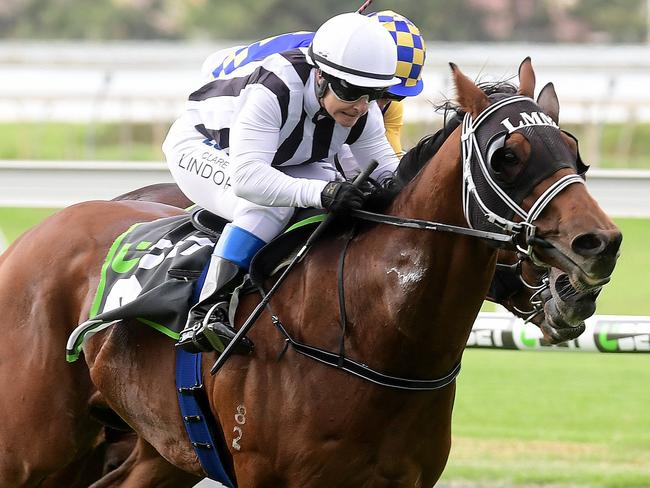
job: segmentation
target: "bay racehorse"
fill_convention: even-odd
[[[377,224],[366,224],[355,234],[336,232],[319,242],[290,275],[270,304],[278,320],[273,328],[270,313],[263,314],[249,334],[257,346],[252,356],[233,356],[216,376],[203,376],[211,409],[220,424],[227,468],[240,487],[431,487],[445,467],[450,447],[454,381],[442,381],[443,387],[428,390],[429,380],[454,378],[473,322],[492,279],[498,251],[478,238]],[[65,209],[23,235],[0,258],[0,302],[4,340],[0,346],[0,414],[0,487],[34,487],[93,447],[100,427],[90,415],[93,408],[110,407],[139,434],[137,444],[127,461],[93,487],[191,486],[204,475],[190,445],[175,400],[173,343],[165,336],[136,324],[119,324],[90,338],[84,348],[85,363],[66,364],[63,359],[66,336],[87,317],[102,263],[113,240],[133,223],[179,214],[177,208],[145,201],[89,202]],[[562,270],[573,288],[585,293],[600,288],[612,276],[621,240],[620,232],[587,192],[576,172],[576,145],[556,127],[557,100],[552,90],[543,90],[537,104],[533,103],[534,73],[528,59],[521,64],[519,96],[488,97],[452,64],[459,105],[469,115],[414,179],[402,189],[385,211],[389,215],[467,226],[514,232],[520,249],[537,262]],[[286,338],[331,351],[340,351],[342,331],[337,286],[338,261],[346,248],[343,276],[345,313],[345,357],[375,370],[414,386],[414,390],[381,386],[286,349]],[[241,324],[260,298],[250,294],[241,300],[234,323]],[[216,355],[203,354],[204,367],[209,369]]]
[[[566,275],[560,270],[536,264],[528,257],[515,249],[499,249],[495,274],[485,299],[503,306],[516,316],[531,322],[538,326],[543,334],[543,342],[550,344],[558,344],[578,337],[584,330],[584,320],[594,314],[599,290],[580,291],[573,288]],[[118,196],[114,200],[135,200],[162,203],[185,209],[194,205],[174,183],[162,183],[146,186]],[[424,161],[417,162],[418,167],[427,162],[428,158]]]
[[[537,264],[524,254],[514,249],[503,248],[498,251],[495,273],[485,299],[503,306],[516,316],[531,322],[538,326],[543,334],[543,341],[548,344],[557,344],[576,338],[585,330],[584,321],[594,313],[596,308],[595,302],[600,290],[598,288],[582,291],[573,288],[567,275],[559,269]],[[410,182],[429,159],[433,157],[444,141],[459,124],[462,117],[462,111],[459,116],[454,117],[447,126],[436,133],[423,139],[416,150],[410,152],[403,158],[396,175],[402,185]],[[162,203],[184,209],[190,208],[193,204],[181,191],[175,183],[161,183],[140,188],[118,196],[114,200],[132,200]],[[488,92],[496,90],[516,93],[516,88],[508,84],[498,83],[496,88],[492,85],[481,86],[483,90]],[[588,168],[580,159],[578,154],[579,168],[584,176]],[[559,105],[556,110],[556,118],[559,114]]]

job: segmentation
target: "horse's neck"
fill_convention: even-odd
[[[462,198],[461,189],[462,171],[458,149],[460,144],[456,136],[452,135],[434,155],[432,159],[424,164],[422,169],[395,199],[388,211],[390,214],[430,220],[435,220],[457,225],[466,225],[462,211]]]
[[[369,344],[368,349],[380,350],[383,342],[397,361],[410,361],[412,369],[421,369],[423,375],[432,369],[431,361],[438,361],[433,369],[450,367],[459,357],[464,347],[473,321],[487,290],[496,253],[478,240],[445,233],[383,226],[378,226],[360,239],[366,242],[355,249],[360,262],[365,262],[365,268],[357,268],[357,273],[368,272],[367,286],[381,290],[381,296],[366,299],[368,307],[382,309],[366,327],[382,331],[373,335],[374,344]],[[404,217],[417,218],[449,224],[466,226],[462,210],[462,173],[459,151],[460,144],[457,134],[450,138],[420,173],[398,196],[387,213]],[[363,289],[354,294],[363,296]],[[382,259],[379,265],[372,260]]]

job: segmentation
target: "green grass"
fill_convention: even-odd
[[[0,140],[0,159],[127,160],[163,160],[161,145],[171,121],[167,123],[145,124],[120,124],[102,123],[93,125],[64,123],[1,123],[0,130],[3,136]],[[563,127],[579,137],[582,157],[586,162],[602,168],[650,168],[650,124],[636,125],[610,124],[602,127],[567,125]],[[411,123],[404,126],[402,136],[404,148],[412,147],[423,136],[437,130],[437,118],[430,123]]]
[[[25,231],[56,211],[56,209],[37,209],[15,208],[6,208],[0,207],[0,231],[4,236],[8,244]]]
[[[603,290],[597,301],[597,313],[602,314],[650,315],[650,254],[647,249],[650,241],[650,221],[643,219],[614,219],[623,234],[623,240],[620,257],[610,283]]]
[[[650,486],[650,378],[650,355],[611,355],[585,353],[466,350],[454,411],[452,452],[444,476],[446,480],[468,480],[474,483],[520,485],[545,485],[599,487],[646,487]]]
[[[169,124],[105,124],[87,125],[67,123],[2,123],[0,127],[3,136],[0,140],[0,159],[68,160],[163,160],[163,155],[160,148]]]
[[[598,163],[598,167],[616,169],[625,168],[646,169],[650,168],[650,125],[618,124],[612,124],[601,128],[582,126],[567,127],[581,142],[581,152],[585,155],[589,145],[594,145],[602,151],[602,160]]]

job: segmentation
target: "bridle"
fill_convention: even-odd
[[[528,211],[523,209],[520,202],[516,201],[495,179],[486,161],[489,152],[494,150],[495,146],[504,144],[508,135],[536,125],[542,125],[554,130],[559,138],[561,133],[556,124],[547,116],[543,119],[541,110],[531,99],[518,95],[505,98],[490,105],[473,120],[470,114],[465,114],[462,124],[461,137],[463,172],[463,211],[470,227],[484,227],[484,222],[489,223],[488,227],[499,228],[516,238],[521,236],[520,242],[516,244],[517,250],[527,256],[538,266],[544,264],[535,257],[533,250],[535,244],[547,247],[551,246],[548,242],[536,236],[536,227],[533,223],[548,205],[562,190],[575,183],[585,184],[583,177],[578,174],[569,174],[556,181],[537,198]],[[514,130],[505,131],[500,127],[507,118],[500,121],[494,116],[506,110],[510,116],[520,110],[527,110],[538,114],[535,123],[516,128],[510,124]],[[555,170],[564,167],[571,167],[577,170],[575,158],[573,161],[554,161],[550,169]],[[489,186],[490,191],[486,199],[477,188],[476,177],[482,178],[481,184]],[[512,217],[493,211],[494,206],[508,209],[511,215],[518,217],[517,221]],[[542,179],[538,175],[537,179],[528,185],[533,186]],[[483,222],[478,221],[477,216],[482,217]],[[522,117],[526,112],[518,112]],[[482,136],[480,142],[478,136]]]
[[[518,291],[523,287],[532,292],[528,300],[531,306],[531,310],[524,310],[512,304],[510,306],[526,323],[531,321],[540,314],[544,313],[544,303],[543,294],[550,289],[550,280],[548,268],[541,268],[543,271],[539,280],[538,284],[530,283],[524,278],[522,267],[524,262],[530,260],[525,256],[519,253],[517,262],[512,264],[496,263],[495,278],[501,273],[506,273],[516,280],[519,287],[513,291]],[[489,299],[498,301],[497,297],[490,297]],[[535,264],[531,264],[536,268],[538,268]]]

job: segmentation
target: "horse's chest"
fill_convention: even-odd
[[[425,276],[425,261],[421,250],[415,249],[406,249],[401,251],[392,262],[388,264],[386,271],[386,278],[387,284],[393,288],[399,289],[406,295],[419,285]]]

